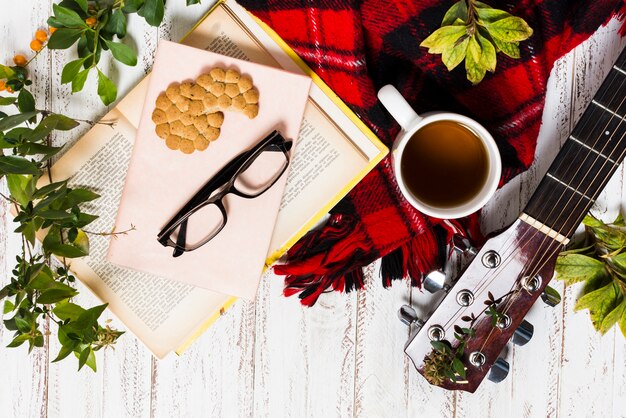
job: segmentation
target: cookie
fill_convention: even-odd
[[[225,73],[224,69],[217,67],[211,70],[209,74],[213,79],[214,80],[218,82],[223,82],[225,78]]]
[[[221,112],[214,112],[216,113],[212,113],[208,114],[206,119],[209,125],[213,127],[218,128],[223,124],[224,118],[224,114]]]
[[[180,140],[179,148],[182,152],[186,154],[190,154],[194,152],[195,150],[194,142],[193,141],[189,139],[184,138]]]
[[[163,123],[156,126],[156,132],[159,137],[163,139],[167,139],[167,138],[170,134],[170,125],[166,123]]]
[[[242,76],[237,83],[241,93],[245,92],[253,87],[253,83],[251,78],[247,76]]]
[[[254,104],[247,104],[243,110],[244,116],[245,114],[248,118],[252,119],[258,115],[259,109],[258,105]]]
[[[166,93],[162,93],[157,97],[156,102],[156,108],[164,110],[166,110],[174,103],[167,97]]]
[[[168,118],[166,112],[161,109],[155,109],[152,114],[152,121],[157,125],[162,124],[168,122]]]
[[[233,69],[229,69],[225,72],[224,81],[227,83],[237,83],[241,77],[239,72]]]
[[[250,104],[254,104],[258,103],[259,98],[259,94],[257,90],[254,88],[252,88],[243,93],[243,96],[246,101],[246,103]]]
[[[165,143],[167,147],[173,150],[177,150],[179,148],[181,139],[183,139],[178,136],[174,135],[170,135],[166,138]]]
[[[210,141],[202,135],[198,135],[193,142],[195,149],[199,151],[203,151],[209,147]]]
[[[185,154],[206,150],[211,142],[218,139],[225,118],[223,110],[239,111],[251,119],[257,116],[259,112],[259,92],[254,86],[251,78],[234,69],[227,69],[216,67],[201,75],[196,80],[179,83],[173,83],[157,97],[152,117],[154,123],[157,136],[165,140],[165,145],[172,150],[177,150]]]

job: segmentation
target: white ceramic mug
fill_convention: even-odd
[[[496,190],[501,174],[501,161],[499,152],[496,144],[489,132],[481,125],[472,119],[455,113],[445,112],[431,112],[419,115],[415,112],[394,86],[386,85],[379,90],[378,97],[383,105],[400,125],[402,129],[395,141],[392,149],[393,169],[401,191],[407,200],[416,208],[425,214],[442,219],[453,219],[466,216],[476,211],[486,204]],[[482,142],[487,153],[488,167],[488,173],[487,178],[482,187],[472,198],[455,207],[437,207],[422,201],[409,191],[401,175],[401,159],[406,145],[410,138],[421,128],[431,123],[442,120],[458,122],[473,132]]]

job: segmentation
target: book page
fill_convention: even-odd
[[[109,304],[109,309],[159,358],[176,349],[225,304],[230,300],[229,296],[143,273],[115,266],[106,260],[110,237],[90,234],[90,254],[86,257],[68,261],[71,269],[98,298]],[[70,187],[86,187],[100,194],[101,198],[83,205],[85,212],[101,216],[86,228],[92,232],[107,232],[112,230],[137,129],[115,108],[102,120],[115,121],[115,127],[97,125],[91,130],[53,166],[52,173],[55,182],[68,178]],[[134,90],[120,107],[133,105],[133,97],[143,102],[138,94],[139,90]]]
[[[287,249],[304,226],[368,165],[369,157],[354,144],[313,99],[309,98],[305,112],[297,147],[291,165],[287,185],[268,252],[268,265]],[[189,36],[184,40],[184,44],[240,59],[252,61],[280,68],[284,67],[275,57],[286,57],[285,53],[275,42],[271,41],[263,45],[245,28],[229,6],[221,4],[197,26]],[[292,62],[289,69],[293,71],[302,72],[298,67],[294,67]],[[257,24],[251,20],[250,26]],[[319,89],[314,85],[311,90]]]

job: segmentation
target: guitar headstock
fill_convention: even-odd
[[[474,392],[491,370],[496,381],[508,372],[508,364],[498,356],[510,340],[525,343],[532,335],[532,326],[523,319],[553,277],[556,258],[563,244],[523,221],[518,219],[512,226],[499,235],[487,241],[452,287],[447,287],[447,294],[426,322],[416,321],[421,328],[412,335],[404,350],[419,372],[432,384],[447,389]]]

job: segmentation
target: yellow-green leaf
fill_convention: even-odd
[[[476,36],[481,47],[482,52],[481,56],[480,65],[487,70],[494,73],[496,66],[496,51],[494,46],[488,39],[477,33]]]
[[[506,55],[512,58],[519,59],[520,55],[519,42],[506,42],[501,40],[497,38],[492,38],[493,41],[497,49],[502,52]]]
[[[420,46],[429,48],[428,52],[434,54],[441,53],[448,48],[452,48],[458,39],[466,33],[466,28],[463,26],[450,25],[452,26],[445,26],[438,29],[434,32],[421,43]]]
[[[480,36],[479,34],[474,34],[469,37],[469,42],[467,52],[467,54],[472,56],[474,62],[476,63],[480,63],[482,55],[482,49],[481,45],[476,38],[477,35]]]
[[[445,65],[450,72],[461,63],[465,58],[469,42],[469,37],[464,37],[459,44],[459,41],[453,48],[445,49],[442,55],[442,60]]]
[[[492,22],[485,22],[484,27],[487,29],[491,36],[507,42],[515,42],[522,41],[528,38],[532,35],[533,31],[527,23],[521,18],[512,16]]]
[[[512,15],[502,10],[488,7],[486,8],[478,8],[476,9],[480,23],[486,22],[487,23],[491,23],[504,18],[511,17]]]
[[[441,26],[445,26],[454,24],[458,18],[465,22],[468,18],[468,12],[466,2],[465,0],[459,0],[448,10],[444,16]]]
[[[467,78],[474,85],[479,83],[485,77],[486,71],[479,63],[474,60],[473,56],[468,47],[467,54],[466,52],[465,66],[466,70]]]
[[[596,278],[607,274],[604,263],[596,259],[580,254],[568,254],[566,255],[561,255],[557,258],[556,267],[556,278],[564,281],[568,285],[579,282]]]
[[[606,315],[600,324],[599,329],[600,333],[604,334],[617,323],[620,323],[620,321],[626,321],[626,302],[622,299],[621,303]],[[626,337],[623,329],[622,331]]]
[[[602,322],[605,318],[618,304],[617,299],[620,294],[620,291],[612,281],[606,285],[588,293],[581,297],[577,302],[574,309],[576,310],[589,309],[590,317],[596,330],[600,330]]]

